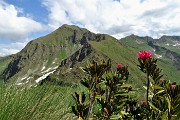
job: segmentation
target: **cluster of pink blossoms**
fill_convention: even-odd
[[[143,52],[138,52],[139,58],[143,60],[145,60],[151,58],[152,54],[152,52],[142,51]],[[124,67],[123,66],[122,64],[118,64],[117,69],[120,70]]]
[[[151,58],[152,54],[152,52],[142,51],[143,52],[138,52],[139,58],[143,60],[145,60]]]

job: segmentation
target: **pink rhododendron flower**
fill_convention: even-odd
[[[147,105],[147,102],[145,101],[142,103],[145,105]]]
[[[118,64],[117,69],[120,70],[124,67],[123,66],[122,64]]]
[[[138,52],[138,54],[139,58],[143,60],[151,58],[152,54],[152,52],[142,51],[143,52]]]
[[[172,85],[172,87],[171,85],[172,89],[176,89],[176,85]]]

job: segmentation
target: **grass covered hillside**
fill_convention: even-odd
[[[120,42],[132,51],[136,52],[144,50],[152,51],[155,58],[158,58],[158,63],[159,67],[163,70],[164,77],[173,81],[180,83],[180,71],[179,67],[180,61],[180,54],[177,52],[175,52],[165,48],[159,44],[158,46],[156,43],[162,41],[167,37],[163,37],[157,40],[157,39],[155,40],[149,37],[141,37],[133,35],[130,36],[121,39]],[[173,39],[169,39],[169,41],[173,41]],[[178,48],[180,47],[176,47],[176,50],[180,49]]]
[[[75,117],[71,112],[71,107],[74,103],[72,96],[73,91],[81,91],[82,88],[80,86],[76,88],[73,88],[65,86],[65,87],[61,86],[47,85],[34,87],[27,89],[21,88],[17,88],[13,86],[12,87],[8,87],[3,84],[0,84],[0,119],[3,120],[25,120],[29,119],[38,120],[43,120],[41,119],[50,120],[48,119],[55,120],[59,119],[66,120],[71,120],[75,119]]]

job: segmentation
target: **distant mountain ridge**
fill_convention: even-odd
[[[131,35],[126,37],[119,40],[113,37],[106,34],[96,34],[89,31],[89,30],[72,25],[64,25],[59,28],[53,32],[48,35],[34,40],[28,43],[25,48],[18,53],[14,55],[4,58],[0,58],[0,67],[4,64],[4,68],[0,69],[1,75],[5,81],[14,81],[18,85],[34,85],[43,81],[49,80],[53,78],[56,81],[72,83],[74,82],[78,82],[84,75],[80,68],[86,65],[87,61],[94,59],[98,61],[104,59],[112,59],[113,68],[115,69],[117,64],[121,63],[124,65],[128,65],[131,73],[130,78],[133,83],[139,84],[143,84],[144,82],[142,78],[143,75],[138,72],[137,63],[137,52],[143,50],[155,51],[154,52],[155,57],[159,58],[159,62],[160,66],[163,70],[165,77],[169,78],[180,83],[180,75],[179,77],[180,69],[180,36],[163,36],[159,39],[154,39],[150,37],[140,37],[135,35]]]

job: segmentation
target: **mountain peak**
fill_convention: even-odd
[[[133,34],[130,35],[124,38],[130,38],[137,39],[141,39],[152,40],[154,38],[147,36],[140,36]]]
[[[64,24],[59,28],[80,28],[78,26],[66,24]]]
[[[74,30],[79,31],[90,32],[90,31],[84,28],[78,27],[80,26],[72,25],[64,24],[57,29],[58,30],[63,30],[61,29],[65,30],[63,29],[70,30]]]
[[[180,41],[180,36],[171,36],[163,35],[160,39],[160,40],[165,39],[170,39]]]

